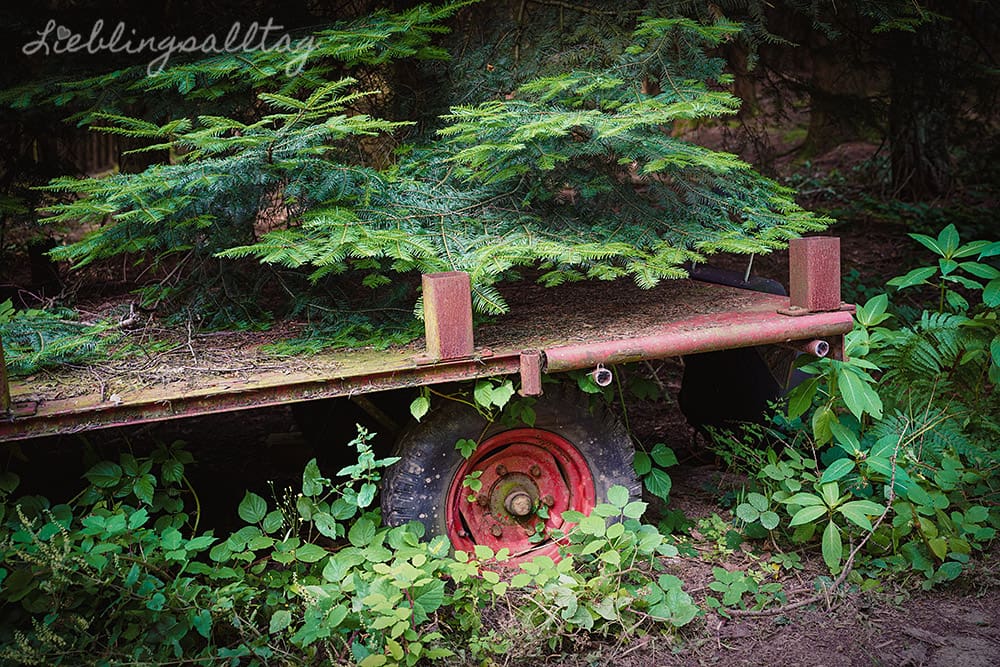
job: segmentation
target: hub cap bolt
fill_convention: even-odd
[[[548,507],[552,507],[554,504],[554,497],[550,494],[546,494],[541,500],[542,504]]]
[[[497,475],[504,476],[508,474],[508,470],[506,466],[502,464],[498,464],[495,470]]]
[[[530,475],[537,478],[541,476],[541,470],[539,466],[537,465],[532,465],[530,468]]]
[[[491,528],[491,532],[493,536],[498,538],[502,536],[503,532],[503,528],[498,524],[494,524]]]
[[[533,508],[533,503],[530,495],[523,491],[515,491],[506,497],[504,504],[506,509],[511,515],[521,517],[528,516],[531,512]]]

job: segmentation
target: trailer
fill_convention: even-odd
[[[456,271],[422,276],[425,336],[421,342],[385,350],[346,350],[317,354],[297,363],[262,361],[251,340],[227,345],[229,354],[247,363],[215,365],[203,361],[192,347],[190,360],[155,368],[143,381],[103,377],[83,367],[8,381],[0,344],[0,442],[341,397],[361,397],[378,414],[380,400],[394,390],[516,375],[522,396],[534,397],[532,424],[487,421],[480,413],[454,401],[440,401],[428,416],[404,430],[394,448],[401,460],[386,471],[381,495],[384,520],[393,525],[420,520],[432,534],[447,534],[457,549],[482,544],[520,554],[555,553],[557,545],[545,536],[564,529],[562,513],[570,509],[586,513],[617,483],[639,495],[630,437],[612,416],[588,409],[581,397],[542,382],[546,375],[581,369],[593,372],[599,384],[609,380],[614,365],[677,356],[705,355],[779,345],[818,355],[843,356],[843,336],[853,328],[853,307],[840,302],[840,239],[816,236],[789,242],[789,293],[776,283],[705,269],[692,269],[692,279],[668,281],[649,291],[616,283],[582,282],[549,289],[523,284],[512,298],[512,311],[499,321],[474,328],[469,275]],[[457,439],[473,439],[479,444],[468,460],[454,449]],[[477,475],[481,489],[472,495],[461,483],[471,475]],[[740,381],[736,374],[712,379],[722,386]]]

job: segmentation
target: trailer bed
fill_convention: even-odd
[[[670,280],[648,291],[621,280],[613,282],[580,282],[547,289],[528,282],[509,286],[503,292],[512,306],[509,314],[476,328],[474,352],[462,358],[434,360],[426,355],[424,339],[386,350],[362,349],[339,350],[289,358],[267,354],[260,347],[274,340],[274,333],[226,332],[192,336],[168,351],[87,366],[65,367],[10,382],[11,410],[7,418],[0,417],[0,442],[301,401],[522,372],[532,364],[544,373],[741,347],[838,337],[852,329],[852,314],[845,309],[826,312],[795,312],[786,297],[691,280]]]

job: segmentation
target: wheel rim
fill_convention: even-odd
[[[569,441],[551,432],[530,428],[509,430],[493,436],[480,444],[471,458],[462,463],[451,483],[446,509],[448,535],[456,549],[469,551],[477,544],[487,545],[494,550],[509,549],[514,563],[541,555],[558,556],[558,543],[551,538],[552,531],[567,532],[573,525],[564,521],[562,515],[567,509],[587,513],[596,503],[595,483],[586,460]],[[463,481],[477,472],[482,486],[476,493],[463,485]],[[541,535],[541,541],[531,541],[533,535]]]

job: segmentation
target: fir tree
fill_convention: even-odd
[[[740,101],[724,89],[732,82],[713,50],[740,31],[740,26],[719,17],[708,23],[672,15],[588,14],[571,29],[549,36],[561,42],[556,50],[535,49],[532,62],[518,53],[494,65],[479,50],[469,58],[450,43],[460,62],[485,61],[465,79],[478,80],[499,68],[510,74],[503,87],[470,87],[445,64],[408,69],[396,66],[422,59],[444,64],[445,52],[432,41],[449,18],[461,26],[463,2],[393,14],[384,12],[317,32],[314,52],[298,77],[283,77],[278,53],[256,53],[248,60],[223,56],[174,65],[154,78],[121,71],[60,88],[86,97],[97,85],[123,87],[139,98],[164,94],[184,100],[167,117],[141,118],[101,103],[79,114],[93,128],[146,144],[142,150],[171,155],[170,162],[98,179],[58,178],[47,189],[70,196],[46,209],[49,223],[91,223],[99,226],[82,240],[56,250],[55,256],[79,265],[127,253],[157,261],[182,253],[196,265],[226,272],[229,260],[243,258],[304,272],[316,283],[343,274],[359,275],[370,288],[393,282],[392,274],[462,269],[472,275],[475,308],[491,314],[507,310],[497,284],[521,266],[540,267],[545,285],[586,278],[608,280],[628,276],[644,287],[687,275],[683,266],[715,252],[760,253],[782,247],[791,236],[822,228],[830,221],[800,209],[789,192],[735,157],[683,141],[672,134],[674,123],[732,115]],[[444,82],[431,119],[425,109],[404,119],[400,74],[415,74],[414,86]],[[237,113],[198,113],[196,101],[251,98]],[[23,105],[49,93],[36,87],[6,94]]]

